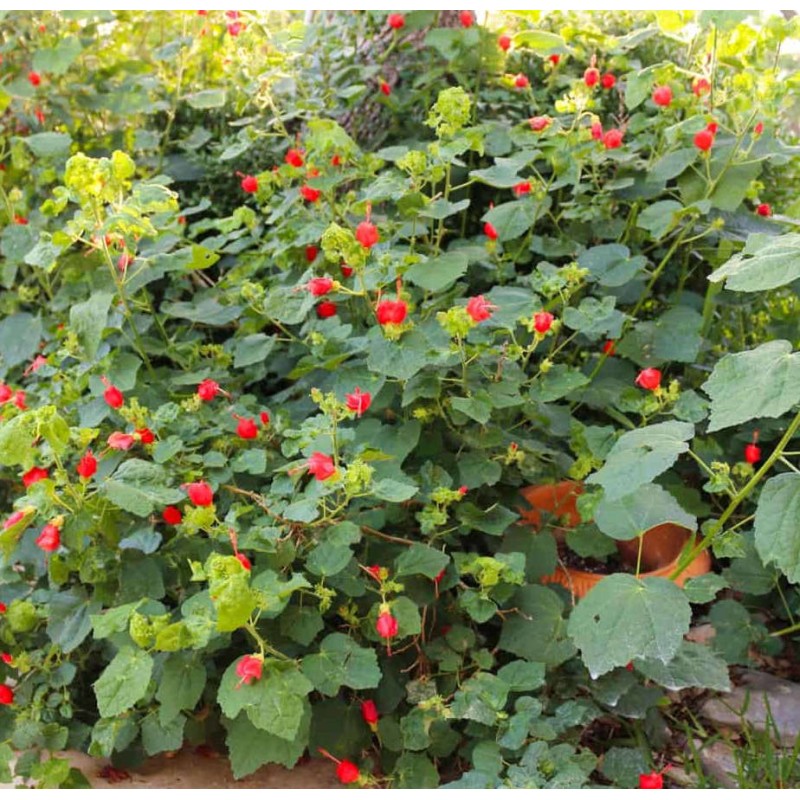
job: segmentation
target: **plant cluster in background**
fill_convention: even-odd
[[[472,12],[64,12],[0,12],[0,502],[0,780],[14,773],[42,787],[83,786],[83,777],[52,752],[76,747],[125,767],[188,743],[226,748],[236,777],[271,762],[293,767],[304,753],[327,757],[342,784],[399,788],[660,787],[681,747],[674,735],[684,713],[667,692],[729,688],[729,666],[796,652],[800,611],[800,339],[800,201],[793,192],[798,71],[784,44],[798,33],[797,22],[739,12],[571,13],[514,12],[479,21]],[[616,550],[665,521],[697,531],[668,578],[623,569]],[[568,534],[553,518],[537,533],[526,520],[521,488],[569,479],[585,484]],[[596,563],[610,573],[582,601],[547,579],[565,559]],[[680,585],[673,581],[705,550],[715,556],[715,570]],[[684,639],[693,621],[710,621],[717,634],[706,644]]]

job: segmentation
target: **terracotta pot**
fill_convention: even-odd
[[[580,521],[576,506],[577,497],[583,492],[582,484],[572,481],[565,481],[558,484],[526,487],[520,493],[533,508],[528,511],[521,511],[522,519],[538,530],[542,525],[542,512],[548,512],[560,518],[562,527],[556,527],[554,531],[557,538],[562,538],[568,528],[576,526]],[[676,568],[680,553],[689,540],[694,544],[694,535],[692,531],[671,523],[664,523],[650,529],[643,534],[642,544],[641,567],[640,577],[668,577]],[[584,597],[605,575],[559,566],[553,574],[542,579],[542,583],[559,583],[577,597]],[[681,587],[688,579],[710,572],[711,560],[708,551],[702,551],[674,582]],[[639,550],[639,539],[615,542],[624,564],[636,567]]]

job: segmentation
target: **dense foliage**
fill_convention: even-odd
[[[798,163],[789,123],[800,73],[781,47],[798,23],[731,12],[594,15],[518,12],[478,24],[470,12],[268,14],[208,12],[2,12],[0,34],[0,404],[0,493],[5,519],[0,537],[0,762],[20,751],[15,773],[44,786],[81,786],[81,777],[52,752],[71,746],[126,766],[189,741],[227,748],[236,775],[326,752],[343,783],[400,787],[531,787],[630,786],[670,758],[668,690],[729,687],[728,666],[792,651],[800,629],[800,435],[799,201],[789,188]],[[668,521],[699,531],[670,575],[677,579],[700,552],[714,552],[714,571],[679,583],[621,565],[616,542],[632,540],[640,558],[644,531]],[[585,483],[570,532],[551,518],[537,534],[519,490],[567,479]],[[571,558],[607,565],[609,574],[582,600],[544,579]],[[717,634],[706,644],[684,639],[693,619],[711,621]]]

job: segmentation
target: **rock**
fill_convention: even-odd
[[[736,687],[728,694],[710,699],[702,707],[702,714],[714,724],[741,729],[744,721],[758,731],[765,731],[767,727],[768,708],[780,737],[780,744],[792,748],[800,734],[800,685],[762,672],[747,670],[742,674],[742,684]],[[774,730],[772,724],[769,729]]]
[[[698,751],[700,760],[704,773],[715,781],[722,788],[739,788],[734,777],[737,771],[732,748],[726,742],[718,741],[703,748],[701,741],[695,741],[695,746]]]

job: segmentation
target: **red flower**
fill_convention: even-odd
[[[605,73],[601,79],[601,84],[604,89],[610,89],[614,87],[616,82],[616,78],[614,74],[610,73]]]
[[[334,287],[334,281],[328,277],[317,277],[312,279],[306,284],[306,288],[310,291],[313,296],[317,297],[322,296],[330,292]]]
[[[253,418],[236,417],[238,421],[236,432],[240,438],[248,440],[257,438],[258,434],[258,429],[257,424]]]
[[[339,781],[345,785],[353,783],[359,780],[360,774],[358,767],[352,762],[348,760],[343,760],[338,763],[336,770],[336,774]]]
[[[138,435],[139,440],[141,443],[146,445],[151,444],[155,441],[155,436],[150,429],[145,427],[146,428],[136,429],[134,434]]]
[[[234,22],[227,25],[227,30],[230,35],[234,37],[238,36],[245,28],[245,24],[241,22]]]
[[[7,607],[4,603],[0,602],[0,614],[5,614],[7,611]]]
[[[661,773],[652,772],[652,773],[639,775],[639,789],[663,789],[663,777]]]
[[[251,571],[252,566],[250,561],[246,555],[241,553],[237,553],[236,556],[237,559],[247,571]]]
[[[585,69],[584,76],[584,82],[587,87],[592,87],[596,85],[600,79],[600,74],[599,70],[593,67]]]
[[[13,704],[14,700],[14,693],[11,687],[4,684],[0,684],[0,705],[9,705]]]
[[[378,243],[380,239],[377,227],[369,221],[363,221],[356,227],[355,237],[364,248],[371,248]]]
[[[351,276],[354,272],[353,268],[345,264],[341,264],[340,269],[343,277],[347,278]]]
[[[12,513],[3,523],[3,529],[7,530],[15,525],[22,520],[25,516],[25,512],[19,510]]]
[[[22,476],[22,480],[25,487],[29,487],[37,482],[49,477],[47,469],[39,467],[33,467]]]
[[[237,664],[236,669],[236,673],[241,679],[235,688],[239,688],[243,683],[248,685],[255,681],[260,680],[262,676],[263,664],[263,660],[260,656],[246,655]]]
[[[527,88],[530,86],[530,82],[528,78],[524,74],[520,73],[515,76],[514,84],[516,88]]]
[[[513,186],[512,191],[517,198],[530,193],[532,188],[530,181],[523,181]]]
[[[762,455],[760,447],[753,442],[745,446],[744,451],[744,457],[746,462],[752,465],[756,464],[757,462],[761,460]]]
[[[633,662],[628,662],[625,667],[626,671],[632,672],[634,671],[634,667]]]
[[[395,30],[399,30],[405,26],[405,19],[403,15],[397,13],[393,13],[388,16],[387,21],[389,26]]]
[[[766,203],[760,203],[756,208],[756,214],[763,217],[770,217],[772,214],[772,210],[770,204]]]
[[[671,87],[667,85],[663,85],[655,88],[652,94],[652,99],[655,104],[663,107],[667,107],[672,103],[673,95]]]
[[[471,28],[475,21],[472,11],[464,10],[459,12],[459,18],[461,25],[465,28]]]
[[[14,393],[13,402],[15,406],[21,410],[26,410],[27,406],[25,400],[26,396],[25,391],[19,390]]]
[[[598,140],[603,139],[603,130],[601,122],[594,122],[591,126],[591,138],[594,140]]]
[[[42,530],[40,534],[35,541],[36,545],[45,552],[52,552],[58,549],[60,545],[60,531],[58,527],[52,523],[48,523]]]
[[[196,506],[203,507],[207,507],[213,505],[213,490],[209,484],[203,481],[199,481],[183,485],[183,487],[187,493],[190,501]]]
[[[483,295],[480,295],[469,299],[465,309],[474,322],[479,323],[492,317],[492,312],[496,307],[488,302]]]
[[[462,485],[457,490],[462,497],[466,495],[468,493],[468,489],[466,485]]]
[[[620,147],[623,142],[623,134],[619,129],[612,128],[605,133],[603,137],[604,145],[606,149],[615,149]]]
[[[303,155],[301,150],[292,148],[287,151],[285,158],[285,162],[290,165],[296,167],[302,167],[304,163]]]
[[[372,700],[368,700],[361,703],[361,712],[363,720],[370,726],[376,725],[379,719],[378,711],[374,701]]]
[[[308,245],[305,250],[305,254],[307,262],[312,263],[317,258],[319,251],[318,247],[314,245]]]
[[[35,372],[43,366],[47,365],[47,359],[41,355],[37,355],[23,373],[26,377],[31,374]]]
[[[340,155],[336,154],[331,158],[330,162],[331,166],[337,167],[341,165],[342,161]]]
[[[549,61],[555,66],[557,66],[560,61],[560,55],[556,54],[553,54],[549,56]]]
[[[332,457],[317,451],[310,456],[307,462],[307,471],[319,481],[324,481],[334,475],[336,468]]]
[[[380,582],[382,580],[381,575],[382,567],[377,564],[367,567],[366,566],[366,571],[376,580]]]
[[[241,181],[241,189],[247,193],[254,193],[258,191],[259,186],[257,178],[251,175],[244,175]]]
[[[202,401],[207,402],[212,401],[220,392],[220,388],[219,384],[211,379],[205,379],[197,386],[197,395]]]
[[[208,15],[208,11],[206,10],[199,10],[198,9],[197,14],[201,16],[206,16]]]
[[[103,395],[106,402],[110,407],[117,409],[121,407],[124,403],[124,397],[121,391],[115,386],[110,383],[104,375],[101,379],[106,388]]]
[[[376,630],[379,636],[386,639],[390,639],[397,635],[398,629],[398,621],[390,612],[382,612],[378,617],[376,623]]]
[[[133,435],[120,432],[115,432],[108,436],[107,443],[111,449],[128,451],[133,446],[136,440]]]
[[[615,355],[615,342],[612,340],[607,340],[604,344],[602,348],[603,352],[609,356]]]
[[[546,334],[550,329],[554,320],[554,316],[550,312],[542,311],[535,314],[533,318],[535,331],[539,334]]]
[[[15,213],[14,218],[15,224],[23,225],[27,225],[29,221],[26,217],[16,214]]]
[[[662,374],[657,368],[646,368],[640,372],[635,380],[635,384],[646,390],[654,391],[658,389],[660,385]]]
[[[711,90],[711,85],[709,81],[705,78],[698,78],[693,81],[692,86],[692,90],[695,95],[699,97]]]
[[[702,151],[709,151],[714,142],[714,133],[707,129],[704,129],[695,134],[694,139],[694,145]]]
[[[529,123],[532,130],[536,132],[539,132],[546,129],[551,124],[552,120],[549,116],[536,116],[529,119]]]
[[[7,665],[11,665],[13,662],[13,656],[8,653],[2,653],[0,656],[0,660]]]
[[[763,122],[759,121],[754,127],[754,135],[759,136],[763,133],[764,129],[764,125]]]
[[[7,402],[12,398],[14,393],[10,386],[4,383],[0,383],[0,404],[3,404]]]
[[[510,49],[512,42],[511,37],[506,34],[502,34],[498,39],[498,45],[503,51],[507,51]]]
[[[399,325],[405,320],[407,313],[407,304],[403,301],[399,300],[395,301],[389,300],[384,300],[379,303],[376,308],[377,319],[380,325],[396,324]]]
[[[164,522],[170,525],[177,525],[181,523],[183,516],[179,508],[172,506],[166,506],[162,513],[162,518]]]
[[[232,20],[237,20],[239,17],[239,12],[235,10],[230,10],[225,12],[226,17],[227,17]]]
[[[324,301],[316,306],[316,313],[319,319],[326,319],[335,316],[337,313],[337,307],[335,303],[331,301]]]
[[[445,566],[433,579],[434,583],[438,586],[441,581],[445,575],[446,571],[446,567]]]
[[[267,426],[270,422],[270,414],[266,411],[262,411],[259,416],[262,426]]]
[[[28,74],[28,80],[30,84],[34,87],[38,87],[41,83],[41,77],[39,73],[35,71],[30,71]]]
[[[705,129],[714,135],[717,133],[719,126],[716,121],[710,121]]]
[[[134,261],[134,257],[127,253],[122,253],[117,261],[117,267],[120,272],[124,273],[127,269]]]
[[[347,408],[355,412],[359,418],[368,410],[371,404],[372,398],[370,392],[362,392],[359,387],[356,387],[354,392],[345,395]]]
[[[391,86],[384,80],[380,80],[379,85],[380,90],[385,96],[389,96],[391,93]]]
[[[45,115],[41,108],[35,108],[34,114],[38,122],[43,125],[46,119]]]
[[[82,478],[88,480],[97,472],[97,461],[90,449],[80,460],[76,468],[78,475]]]
[[[487,221],[484,226],[484,234],[490,239],[495,241],[498,237],[498,233],[494,225]]]
[[[300,187],[300,193],[305,201],[313,203],[318,201],[321,195],[321,190],[304,184],[304,185]]]

